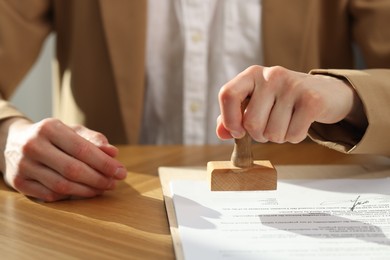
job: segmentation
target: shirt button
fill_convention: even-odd
[[[192,42],[197,43],[203,41],[203,34],[200,32],[195,32],[193,33],[191,38]]]
[[[193,114],[194,113],[198,112],[200,108],[199,103],[195,102],[192,102],[190,105],[190,110]]]

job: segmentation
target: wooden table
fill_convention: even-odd
[[[120,153],[119,160],[125,164],[129,172],[128,178],[119,184],[115,190],[93,199],[50,203],[35,202],[9,189],[1,182],[0,187],[0,258],[5,259],[70,259],[74,258],[91,259],[174,259],[174,253],[158,173],[158,166],[205,166],[208,161],[215,160],[229,160],[232,148],[231,144],[220,146],[195,146],[191,147],[175,146],[120,146]],[[273,144],[254,145],[253,149],[254,159],[266,159],[277,165],[290,165],[357,164],[365,164],[390,167],[390,158],[378,156],[345,155],[310,142],[297,145],[285,144],[281,145]],[[358,176],[340,176],[344,177],[360,177]],[[290,178],[295,176],[281,176]]]

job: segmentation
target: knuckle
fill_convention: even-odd
[[[286,76],[288,71],[287,69],[281,66],[273,66],[264,70],[264,76],[267,81],[278,81]]]
[[[88,136],[87,140],[93,143],[98,146],[108,142],[107,138],[102,133],[98,132],[94,132],[89,136]]]
[[[58,127],[61,123],[60,120],[53,118],[48,118],[39,122],[36,127],[36,134],[39,136],[45,136],[50,135],[54,132],[55,132]]]
[[[93,137],[94,138],[98,140],[104,141],[107,140],[106,138],[102,133],[98,132],[94,132]]]
[[[102,169],[105,174],[106,175],[110,176],[110,177],[114,175],[117,167],[113,166],[109,159],[105,160],[104,161],[102,164]]]
[[[257,121],[253,120],[245,120],[243,123],[244,128],[249,132],[251,133],[255,133],[259,131],[259,123]]]
[[[21,149],[22,149],[22,154],[26,155],[30,155],[39,153],[40,149],[41,146],[39,141],[37,137],[33,137],[28,140],[27,140]]]
[[[91,151],[90,150],[90,144],[87,142],[79,142],[76,146],[74,153],[76,158],[84,158],[89,155]]]
[[[245,74],[260,75],[263,71],[263,67],[262,67],[258,65],[252,65],[248,67],[244,72]]]
[[[223,124],[225,128],[229,131],[230,131],[235,128],[237,124],[234,119],[227,117],[226,119],[225,117]]]
[[[322,108],[323,106],[323,102],[324,102],[320,95],[318,93],[314,91],[305,91],[307,92],[303,93],[301,98],[297,104],[296,105],[296,109],[299,109],[305,111],[305,113],[308,117],[312,118],[316,117],[314,116],[320,113],[321,106]]]
[[[52,188],[54,192],[61,194],[69,194],[69,193],[71,189],[71,183],[68,181],[64,179],[60,179],[62,180],[59,180],[54,183]]]
[[[261,123],[254,119],[246,119],[243,124],[244,127],[247,132],[252,138],[254,140],[258,142],[264,143],[268,141],[264,136],[263,132],[264,128],[264,127]]]
[[[244,82],[253,81],[253,79],[262,79],[263,67],[262,67],[258,65],[252,65],[242,72],[239,75],[222,86],[219,92],[219,100],[223,102],[227,102],[231,100],[236,99],[238,94],[242,91],[239,86]]]
[[[305,91],[302,95],[301,102],[301,106],[306,109],[315,108],[323,102],[321,97],[320,94],[313,90],[307,90],[309,91]]]
[[[16,190],[17,190],[22,192],[23,194],[23,190],[24,191],[27,184],[27,180],[22,176],[21,175],[17,175],[13,178],[11,186],[12,185]]]
[[[229,82],[222,86],[219,92],[218,97],[222,104],[225,104],[230,102],[237,94],[234,87],[234,83],[230,82]]]
[[[82,131],[86,128],[85,127],[81,125],[71,125],[71,128],[75,131],[77,132]]]
[[[262,84],[263,91],[267,93],[277,93],[285,97],[291,98],[291,94],[296,88],[299,83],[295,81],[293,77],[291,77],[291,72],[287,69],[283,67],[279,66],[270,67],[265,69],[263,74],[264,80]]]
[[[262,76],[263,80],[262,79],[261,85],[262,91],[266,94],[270,95],[269,94],[278,92],[278,89],[283,88],[283,93],[287,91],[286,87],[290,85],[285,83],[287,70],[284,68],[280,66],[273,66],[275,67],[271,67],[265,68]],[[256,77],[259,78],[261,77]]]
[[[45,194],[42,199],[43,201],[48,202],[53,202],[58,200],[58,196],[56,196],[56,194],[52,192],[48,192],[50,193]]]
[[[82,171],[82,168],[80,164],[76,163],[67,163],[64,167],[63,172],[63,176],[67,178],[67,179],[74,180],[78,180],[80,175]]]

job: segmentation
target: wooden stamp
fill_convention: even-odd
[[[261,190],[276,190],[277,186],[277,173],[270,161],[263,160],[259,161],[253,161],[251,146],[252,140],[248,133],[241,139],[235,139],[235,143],[231,159],[231,161],[212,161],[207,163],[207,171],[208,181],[210,184],[211,191],[238,191]],[[246,107],[245,101],[242,106],[243,111]]]

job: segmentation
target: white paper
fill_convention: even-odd
[[[170,182],[177,223],[185,259],[350,259],[390,259],[390,178],[378,179],[296,180],[278,181],[278,191],[224,192],[211,192],[205,181],[178,180]]]

